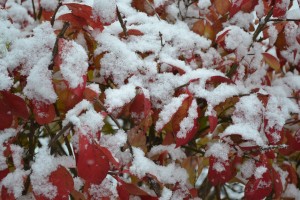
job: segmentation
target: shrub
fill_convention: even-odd
[[[300,55],[299,1],[281,0],[139,0],[117,1],[113,0],[77,1],[38,0],[7,1],[2,0],[0,14],[0,184],[2,199],[187,199],[262,199],[299,198],[300,132],[299,121]]]

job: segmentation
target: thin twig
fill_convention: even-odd
[[[181,146],[182,148],[193,151],[194,152],[199,153],[203,155],[205,154],[205,151],[198,149],[193,148],[188,146]]]
[[[108,113],[109,117],[113,120],[117,127],[120,129],[123,128],[121,126],[115,117],[111,114],[109,114],[107,110],[103,104],[99,99],[95,98],[94,100],[101,108],[103,110],[107,113]]]
[[[36,13],[34,0],[32,0],[32,6],[33,8],[34,20],[38,19],[37,18],[37,17]]]
[[[55,10],[53,15],[51,19],[51,24],[53,27],[54,24],[56,15],[59,9],[62,5],[62,3],[60,0],[59,3]]]
[[[109,113],[103,104],[99,99],[95,98],[94,101],[95,102],[100,106],[102,110],[104,110],[107,114],[108,112],[108,115],[114,122],[119,129],[123,129],[122,128],[121,126],[117,120],[113,115]],[[127,138],[126,144],[128,145],[131,155],[133,155],[133,150],[131,145],[129,141],[128,140]]]
[[[269,19],[269,21],[282,22],[286,21],[290,21],[299,22],[300,20],[300,19]]]
[[[55,142],[70,128],[73,126],[71,122],[70,122],[60,130],[51,140],[48,145],[50,147],[52,147]]]
[[[123,30],[123,32],[126,38],[128,37],[128,35],[126,25],[124,22],[120,12],[119,11],[118,7],[116,7],[117,17],[120,24]]]
[[[260,33],[263,29],[264,27],[270,19],[273,13],[273,6],[270,11],[268,13],[263,22],[264,23],[259,24],[256,30],[253,35],[253,41],[256,41],[257,38]]]
[[[146,1],[147,3],[151,8],[155,14],[159,21],[161,21],[161,18],[160,17],[151,3],[147,0]]]
[[[159,32],[160,39],[161,43],[161,47],[164,47],[165,45],[163,42],[163,37],[161,36],[163,36],[161,32]]]

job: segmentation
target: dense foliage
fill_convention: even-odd
[[[0,181],[1,199],[131,199],[265,199],[300,199],[300,153],[300,75],[300,16],[299,1],[291,0],[93,0],[78,1],[38,0],[0,0]]]

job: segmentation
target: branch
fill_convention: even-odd
[[[119,11],[118,7],[116,7],[117,16],[118,20],[119,21],[121,26],[123,30],[123,32],[126,38],[128,37],[128,35],[126,25],[123,20],[120,12]]]
[[[253,35],[253,41],[257,41],[256,40],[259,34],[263,29],[266,24],[270,19],[273,13],[273,6],[270,11],[268,13],[263,22],[264,23],[259,24],[256,30]]]
[[[300,22],[300,19],[269,19],[269,21],[273,21],[277,22],[288,21]]]
[[[48,147],[52,147],[55,142],[70,128],[74,125],[70,122],[60,130],[51,140],[48,145]]]

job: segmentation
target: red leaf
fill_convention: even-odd
[[[281,195],[283,191],[283,185],[282,187],[281,177],[279,173],[273,169],[272,172],[273,170],[273,176],[274,192],[275,194],[274,199],[280,199]]]
[[[0,171],[0,181],[1,183],[2,179],[6,177],[9,172],[10,172],[8,168],[5,169]]]
[[[54,185],[57,187],[57,195],[54,200],[68,200],[70,192],[74,189],[74,183],[73,179],[71,175],[65,167],[59,166],[57,170],[51,173],[51,174],[49,177],[49,181]]]
[[[192,129],[188,132],[186,133],[186,137],[184,138],[180,138],[176,137],[176,147],[182,146],[186,144],[191,141],[194,137],[198,130],[198,123],[196,118],[194,121],[194,125]]]
[[[288,172],[288,178],[287,176],[286,180],[288,183],[297,185],[298,184],[298,180],[297,176],[298,177],[296,169],[291,165],[287,163],[284,163],[281,167],[283,170]]]
[[[29,118],[29,114],[25,100],[18,96],[7,91],[3,91],[1,92],[2,98],[2,100],[4,104],[6,104],[12,112],[12,114],[22,118],[24,119],[28,119]]]
[[[43,125],[43,124],[47,124],[53,121],[56,115],[54,105],[52,104],[46,104],[42,102],[34,101],[32,101],[33,107],[33,111],[34,117],[38,124]]]
[[[212,133],[215,129],[218,123],[218,118],[215,116],[212,115],[208,117],[210,128],[210,132]]]
[[[276,71],[279,71],[280,69],[280,65],[279,60],[272,55],[268,53],[262,53],[264,61],[273,69]]]
[[[13,193],[8,192],[7,188],[3,186],[2,185],[1,194],[1,199],[4,200],[14,200],[17,198],[15,198]]]
[[[57,20],[61,20],[63,21],[70,22],[74,27],[81,28],[87,25],[88,24],[86,20],[80,17],[76,16],[71,13],[67,13],[65,14],[64,14],[58,17]]]
[[[234,16],[234,15],[240,11],[243,4],[249,0],[233,0],[232,3],[232,5],[229,11],[230,15],[230,18]]]
[[[1,130],[8,128],[11,126],[13,121],[13,117],[11,112],[9,108],[0,100],[0,129]]]
[[[262,175],[262,178],[256,179],[255,176],[252,176],[247,183],[245,187],[245,199],[263,199],[269,195],[272,191],[272,181],[269,170]]]
[[[281,17],[285,15],[287,11],[288,7],[287,5],[284,9],[285,4],[284,6],[283,0],[275,0],[275,2],[273,12],[273,17]]]
[[[84,75],[82,76],[83,82],[75,88],[70,88],[69,84],[66,82],[70,89],[70,91],[78,97],[81,98],[83,97],[84,91],[86,87],[87,77],[88,76]]]
[[[130,110],[131,116],[136,124],[140,122],[148,116],[151,112],[151,104],[150,100],[146,97],[141,88],[138,88],[136,91],[137,94],[130,106]]]
[[[216,43],[221,46],[221,47],[225,49],[226,43],[225,45],[225,40],[227,35],[230,30],[229,28],[228,30],[224,31],[220,36],[219,34],[217,38],[216,39]]]
[[[234,169],[229,160],[223,161],[224,160],[220,160],[212,156],[210,156],[209,159],[209,165],[208,178],[212,185],[221,185],[225,183],[231,179],[234,175]]]
[[[165,64],[169,65],[170,68],[166,70],[168,71],[165,72],[170,72],[174,74],[175,76],[177,74],[182,75],[186,73],[186,71],[185,71],[181,68],[174,65],[173,65],[166,63]]]
[[[99,94],[95,91],[87,87],[84,89],[83,95],[85,100],[86,99],[89,101],[93,102],[95,98],[99,96]]]
[[[105,155],[103,153],[98,147],[97,145],[93,143],[89,143],[89,139],[85,135],[81,135],[80,137],[79,144],[79,148],[77,165],[78,175],[79,176],[88,182],[92,183],[93,184],[100,184],[106,176],[109,170],[109,162]]]
[[[131,183],[127,183],[120,179],[118,179],[119,184],[120,183],[119,187],[121,187],[126,190],[129,194],[139,196],[149,196],[149,194],[143,190],[141,189],[136,185]]]
[[[115,167],[119,168],[120,166],[119,162],[115,160],[114,156],[112,154],[106,147],[98,146],[97,146],[101,151],[107,158]]]
[[[88,25],[95,29],[99,28],[101,32],[103,30],[103,26],[102,22],[98,19],[94,19],[92,15],[92,9],[90,6],[82,4],[74,3],[67,3],[63,5],[66,5],[72,12],[59,17],[59,18],[57,19],[71,22],[72,25],[77,27],[80,28],[81,28]]]
[[[120,199],[125,200],[129,200],[130,195],[129,193],[123,185],[124,184],[119,185],[118,183],[117,187],[117,191]]]
[[[67,3],[63,4],[65,5],[71,10],[73,15],[84,19],[86,20],[90,20],[92,15],[92,8],[89,6],[84,4],[72,3]]]
[[[128,36],[142,36],[145,34],[139,30],[135,29],[129,29],[127,32]],[[124,32],[121,32],[119,35],[119,37],[125,38],[125,36]]]
[[[61,166],[59,166],[55,171],[50,174],[49,178],[49,182],[53,184],[53,185],[57,187],[57,193],[54,199],[52,200],[67,200],[69,199],[69,195],[74,189],[74,183],[73,179],[71,175],[65,167]],[[36,200],[46,200],[48,199],[44,196],[40,195],[36,195],[34,194]]]
[[[226,77],[220,76],[213,76],[209,78],[206,82],[206,84],[218,84],[222,83],[233,84],[235,83],[230,79]]]
[[[50,21],[54,13],[53,11],[48,11],[44,9],[42,9],[42,16],[43,20]]]

